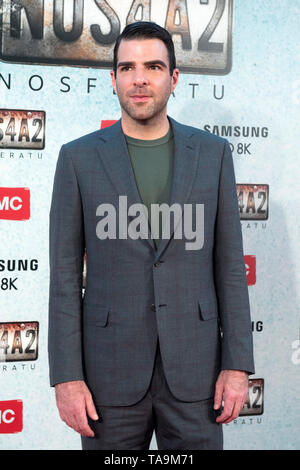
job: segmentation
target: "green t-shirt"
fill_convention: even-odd
[[[138,190],[143,204],[147,207],[150,226],[153,232],[153,226],[155,219],[151,221],[151,204],[156,204],[169,203],[171,188],[173,169],[174,142],[171,124],[168,133],[164,136],[158,139],[152,140],[144,140],[138,139],[125,135]],[[154,242],[157,246],[162,234],[162,222],[160,213],[159,222],[159,227],[157,227],[159,234],[159,239],[154,238]]]

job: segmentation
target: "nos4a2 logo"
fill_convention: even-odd
[[[224,75],[230,72],[232,59],[232,42],[233,0],[131,0],[126,1],[98,0],[54,1],[34,0],[1,0],[2,12],[1,59],[10,62],[53,63],[111,68],[115,41],[125,26],[136,21],[152,21],[166,28],[173,37],[178,68],[183,72]]]
[[[239,416],[247,416],[262,415],[264,410],[264,379],[260,378],[256,378],[252,379],[249,379],[249,386],[248,395],[244,406],[241,411]]]
[[[44,149],[45,145],[45,111],[24,110],[0,109],[0,148],[23,149]]]
[[[14,322],[12,323],[0,323],[0,362],[32,361],[36,360],[38,356],[38,338],[39,322]]]
[[[269,213],[269,184],[236,184],[237,193],[239,209],[240,213],[240,220],[267,220]]]

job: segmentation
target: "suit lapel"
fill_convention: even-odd
[[[113,125],[105,129],[106,132],[99,135],[104,144],[96,148],[104,164],[114,186],[118,194],[127,196],[127,205],[128,207],[134,204],[143,204],[138,190],[132,165],[126,142],[121,125],[121,119]],[[155,251],[155,246],[151,236],[149,221],[148,220],[145,213],[141,214],[141,216],[144,220],[144,225],[148,227],[148,231],[146,239],[151,246]],[[128,216],[130,220],[133,216]]]
[[[114,185],[119,195],[126,195],[128,207],[135,203],[143,204],[138,190],[132,165],[125,138],[122,130],[121,119],[101,133],[99,137],[102,141],[101,149],[98,146],[97,150]],[[196,143],[193,142],[193,130],[186,131],[186,128],[172,118],[168,117],[173,128],[174,142],[174,157],[173,174],[169,206],[177,202],[181,207],[181,213],[183,214],[184,203],[188,199],[196,172],[199,157],[199,153]],[[171,215],[170,234],[170,239],[161,239],[156,251],[151,234],[149,222],[144,213],[145,223],[148,228],[148,232],[147,241],[155,252],[155,261],[157,261],[166,248],[173,236],[175,230],[173,217]],[[177,224],[182,223],[181,217]]]
[[[182,223],[182,220],[184,205],[188,198],[192,187],[198,164],[199,156],[199,152],[193,140],[193,130],[186,131],[186,128],[169,116],[168,117],[172,126],[174,138],[174,160],[172,184],[169,204],[170,208],[174,203],[181,205],[181,216],[177,223]],[[159,243],[155,257],[155,261],[158,260],[168,245],[174,234],[175,229],[173,216],[171,216],[170,233],[170,239],[161,239]]]

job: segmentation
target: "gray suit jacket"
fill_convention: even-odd
[[[168,117],[173,128],[175,149],[173,178],[170,204],[204,203],[204,244],[201,250],[185,250],[186,238],[174,239],[174,226],[171,222],[171,239],[162,239],[156,251],[151,235],[146,239],[99,239],[96,234],[96,226],[99,220],[95,210],[101,203],[111,203],[118,209],[118,195],[127,195],[127,204],[142,203],[136,184],[120,120],[112,126],[84,136],[62,146],[57,163],[50,214],[49,354],[50,384],[83,379],[89,387],[97,405],[132,405],[143,397],[150,382],[158,337],[166,377],[172,393],[179,399],[185,401],[196,401],[213,396],[218,373],[223,369],[239,369],[254,373],[251,326],[241,230],[232,157],[228,141],[193,127],[183,125]],[[86,249],[87,271],[85,294],[82,299],[83,258]]]

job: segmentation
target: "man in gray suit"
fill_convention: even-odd
[[[81,435],[83,449],[148,449],[154,429],[159,450],[223,449],[222,424],[237,418],[247,396],[249,374],[254,373],[250,312],[233,163],[228,141],[198,129],[180,124],[167,115],[167,102],[178,81],[173,42],[167,30],[151,22],[137,22],[126,27],[116,42],[114,54],[114,69],[111,73],[113,87],[121,105],[122,117],[114,126],[91,133],[62,146],[56,167],[50,216],[49,364],[51,385],[55,386],[57,404],[61,418]],[[83,260],[86,251],[87,273],[84,299],[82,295]],[[169,208],[169,219],[163,216],[163,211],[151,212],[154,207]]]

